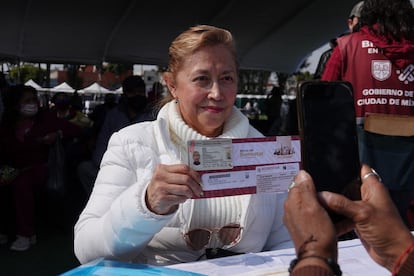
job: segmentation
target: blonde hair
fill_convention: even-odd
[[[167,74],[170,74],[174,78],[186,59],[195,52],[201,48],[207,46],[224,45],[230,52],[234,58],[234,60],[237,68],[238,66],[237,55],[235,45],[232,34],[228,30],[208,25],[196,25],[183,32],[174,39],[169,48],[169,62]],[[162,105],[169,101],[174,97],[169,92],[160,104]]]

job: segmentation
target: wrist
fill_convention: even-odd
[[[397,257],[393,263],[393,264],[389,270],[392,271],[392,275],[399,275],[400,268],[402,267],[404,263],[411,254],[413,254],[414,248],[414,241],[410,241],[412,242],[407,246],[406,247],[404,251]]]
[[[301,246],[296,249],[297,254],[297,258],[300,259],[310,256],[319,256],[323,257],[327,259],[337,260],[337,245],[336,240],[329,242],[329,243],[325,241],[323,242],[320,241],[312,235],[310,237],[303,242]]]
[[[397,263],[401,257],[411,244],[414,243],[414,236],[410,233],[412,232],[407,231],[407,233],[403,233],[399,235],[397,239],[394,239],[391,244],[388,248],[384,250],[384,262],[382,265],[390,271],[392,272],[394,269]]]
[[[304,267],[320,267],[326,270],[330,270],[333,274],[331,275],[337,276],[341,276],[342,272],[339,266],[336,262],[335,260],[316,255],[310,255],[305,257],[297,258],[291,261],[288,272],[291,273]]]

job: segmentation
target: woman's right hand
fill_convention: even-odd
[[[379,264],[392,271],[397,260],[404,251],[414,240],[414,238],[403,222],[389,195],[387,190],[375,175],[371,174],[364,179],[365,176],[372,172],[371,168],[365,165],[361,169],[361,177],[363,181],[361,188],[361,194],[362,200],[358,201],[352,201],[340,195],[328,192],[324,192],[320,193],[320,199],[331,209],[340,214],[344,215],[350,219],[349,221],[344,221],[342,225],[337,225],[339,232],[344,233],[354,228],[360,238],[362,243],[371,257]]]
[[[188,199],[194,197],[198,197],[202,195],[202,191],[201,180],[199,174],[188,166],[184,164],[168,165],[159,164],[155,170],[151,181],[147,189],[146,198],[147,207],[156,214],[164,215],[173,213],[177,209],[179,204],[184,202]]]

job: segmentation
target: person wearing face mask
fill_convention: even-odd
[[[80,128],[62,119],[57,118],[50,113],[40,109],[36,90],[32,86],[17,85],[11,86],[5,97],[5,110],[3,120],[0,125],[0,176],[1,196],[5,196],[6,192],[13,204],[6,211],[11,213],[14,207],[15,219],[14,226],[9,229],[16,229],[16,233],[1,233],[3,243],[7,243],[9,236],[16,234],[17,238],[10,246],[10,250],[23,251],[29,249],[31,245],[36,244],[35,219],[35,194],[45,186],[48,175],[48,166],[47,168],[49,146],[55,141],[59,134],[65,142],[81,134]]]
[[[156,110],[149,107],[148,100],[146,94],[146,86],[144,81],[138,74],[126,77],[122,84],[123,93],[119,103],[113,108],[107,112],[102,126],[99,132],[94,149],[92,153],[91,160],[83,161],[78,167],[78,176],[88,196],[90,193],[98,171],[101,160],[107,147],[108,141],[113,133],[125,127],[134,123],[154,120],[156,115]]]
[[[72,101],[73,95],[63,92],[57,92],[51,99],[53,106],[51,109],[51,113],[58,118],[63,119],[83,129],[81,135],[72,141],[68,142],[64,145],[66,154],[66,165],[68,170],[71,171],[76,172],[78,164],[88,158],[89,154],[88,141],[92,131],[93,121],[79,109],[74,107]],[[75,173],[68,175],[68,181],[74,189],[72,190],[79,190],[82,194],[82,188]]]
[[[66,93],[62,92],[58,92],[52,97],[51,102],[54,104],[53,109],[56,113],[56,116],[60,118],[66,119],[70,119],[74,117],[75,113],[73,109],[71,109],[69,96]]]
[[[52,98],[52,102],[54,106],[51,111],[59,118],[65,119],[69,121],[74,124],[86,129],[93,126],[93,121],[85,115],[82,111],[75,108],[72,105],[70,96],[66,93],[62,92],[57,92]]]

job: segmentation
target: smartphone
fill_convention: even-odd
[[[329,191],[342,194],[353,200],[360,200],[360,187],[361,183],[360,176],[360,165],[355,111],[352,86],[350,83],[341,81],[336,82],[318,81],[305,81],[298,84],[297,107],[299,132],[301,144],[301,150],[302,168],[308,172],[312,177],[317,191]],[[331,214],[333,220],[339,220],[340,218]]]

